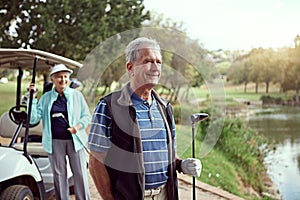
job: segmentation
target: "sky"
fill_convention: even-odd
[[[165,18],[169,18],[176,22],[182,22],[189,38],[194,39],[198,39],[204,49],[215,50],[221,49],[226,50],[249,50],[260,47],[265,48],[293,47],[295,38],[300,32],[300,0],[144,0],[145,9],[159,14],[163,14]]]

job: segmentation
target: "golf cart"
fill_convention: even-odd
[[[18,70],[16,94],[16,104],[8,111],[3,113],[0,118],[0,136],[3,138],[9,138],[10,142],[6,145],[0,144],[0,200],[8,199],[12,200],[21,199],[31,200],[32,199],[48,199],[53,197],[54,193],[53,177],[51,168],[47,154],[43,149],[41,142],[42,132],[42,123],[34,124],[29,124],[33,95],[33,90],[29,91],[28,106],[21,103],[21,99],[22,77],[25,71],[32,71],[32,78],[31,82],[35,83],[36,73],[49,72],[51,67],[55,64],[61,63],[65,64],[68,68],[74,69],[82,67],[81,63],[51,53],[30,49],[6,49],[0,48],[0,69]],[[72,173],[68,164],[68,175],[70,187],[73,187]],[[2,99],[6,98],[2,96]]]

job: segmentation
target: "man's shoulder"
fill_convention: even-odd
[[[120,90],[116,91],[115,91],[108,94],[100,98],[100,102],[102,100],[108,100],[112,98],[114,96],[120,96],[121,92]]]
[[[159,93],[154,90],[152,91],[154,92],[152,92],[155,99],[165,107],[171,106],[170,102],[168,102],[170,101],[166,99],[160,95],[159,94]]]
[[[169,100],[168,100],[165,98],[161,96],[159,96],[159,99],[166,104],[169,104],[170,103]]]

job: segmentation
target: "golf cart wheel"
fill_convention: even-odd
[[[24,185],[13,185],[11,186],[10,186],[3,191],[0,197],[1,200],[33,200],[34,198],[32,192],[29,187],[28,187]]]
[[[16,124],[19,125],[17,124],[23,123],[23,127],[26,127],[27,111],[27,106],[23,105],[17,105],[13,107],[9,110],[9,116],[12,121]],[[38,125],[39,123],[39,122],[35,124],[29,124],[29,127],[34,127]]]

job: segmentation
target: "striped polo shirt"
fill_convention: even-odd
[[[143,153],[145,172],[145,189],[155,188],[167,182],[168,155],[167,144],[167,135],[163,119],[158,109],[156,100],[153,97],[153,102],[151,106],[144,100],[134,93],[132,94],[131,100],[135,109],[138,123],[140,129]],[[110,137],[111,139],[111,115],[104,100],[101,100],[98,104],[93,115],[89,138],[89,148],[94,151],[103,152],[107,151],[111,146]],[[172,127],[174,135],[175,127]]]

